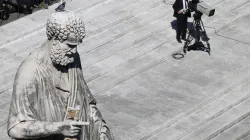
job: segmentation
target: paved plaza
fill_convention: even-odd
[[[90,89],[98,103],[98,107],[111,128],[116,140],[237,140],[250,140],[250,38],[250,0],[203,0],[216,9],[215,15],[211,17],[202,16],[211,46],[211,55],[201,51],[189,51],[182,60],[173,59],[172,54],[180,50],[183,45],[175,41],[174,19],[172,6],[173,0],[120,0],[68,0],[65,9],[76,12],[85,23],[86,31],[86,36],[82,44],[77,48],[81,57],[84,75]],[[22,61],[34,50],[46,41],[45,24],[48,17],[59,4],[54,4],[47,10],[41,10],[0,27],[0,115],[0,140],[10,140],[6,131],[8,113],[14,79],[17,70]],[[193,22],[191,17],[188,22]]]

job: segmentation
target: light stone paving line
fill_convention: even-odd
[[[248,136],[250,135],[250,130],[246,132],[242,134],[242,135],[235,139],[236,140],[242,140]]]
[[[236,124],[227,130],[220,133],[220,134],[210,140],[229,140],[227,139],[233,140],[237,140],[238,138],[238,140],[242,139],[247,136],[248,131],[249,133],[249,128],[250,116],[247,117]]]
[[[168,41],[166,40],[165,42],[164,40],[162,44],[161,42],[158,46],[157,44],[157,47],[152,49],[152,51],[153,51],[159,48],[160,47],[167,47],[163,45],[169,44],[168,43],[169,39]],[[118,96],[115,96],[111,98],[110,99],[105,101],[106,102],[110,101],[111,100],[112,100]],[[214,82],[215,83],[219,82],[221,80],[224,80],[222,79],[226,77],[224,75],[221,79],[220,77],[220,80]],[[139,58],[135,58],[131,61],[134,61]],[[170,61],[168,62],[172,64],[171,65],[175,63]],[[208,67],[204,65],[204,68],[208,68]],[[202,88],[204,89],[200,89],[203,90],[207,88],[207,87]],[[192,96],[185,95],[187,96],[192,98]],[[144,53],[147,54],[149,54],[149,52]],[[193,66],[197,66],[199,65],[195,65]],[[127,62],[126,64],[128,64]]]
[[[95,17],[93,17],[85,21],[86,23],[90,23],[93,19],[96,20],[94,19],[99,19],[103,17],[111,14],[118,10],[127,8],[128,7],[138,2],[142,1],[144,0],[133,0],[129,1],[132,2],[127,4],[128,3],[124,3],[127,5],[123,6],[123,5],[119,7],[117,7],[114,9],[104,14],[100,14],[99,16]],[[80,12],[80,16],[81,15],[85,12]]]
[[[117,68],[111,70],[111,71],[106,72],[102,74],[99,74],[98,72],[98,74],[94,76],[94,79],[91,78],[93,77],[88,78],[86,79],[88,79],[87,82],[91,82],[89,81],[95,80],[100,77],[105,75],[110,72],[114,71],[119,67],[115,67]],[[176,40],[174,40],[170,42],[167,41],[167,43],[160,46],[157,46],[157,48],[158,48],[164,45],[169,44],[174,41]],[[102,92],[105,92],[107,90],[101,91],[103,90],[100,90],[96,93],[98,94]],[[180,52],[178,51],[182,50],[182,47],[180,50],[179,48],[177,52]],[[217,67],[213,67],[215,69],[219,69]],[[137,58],[133,60],[131,61],[133,61],[137,59],[139,58]],[[124,63],[124,65],[126,64],[128,63]],[[210,67],[212,66],[208,66],[206,67]],[[155,50],[154,48],[152,51]],[[171,57],[168,58],[171,59]],[[230,71],[229,69],[228,71]],[[101,71],[100,73],[102,73]]]
[[[158,45],[149,50],[148,50],[145,52],[143,52],[139,54],[134,57],[132,57],[125,61],[119,63],[114,67],[116,68],[121,67],[119,66],[125,65],[131,62],[136,60],[141,57],[157,49],[161,46],[169,41],[170,40],[165,40],[167,41],[163,41],[163,43],[161,43]],[[90,82],[110,72],[115,70],[114,68],[112,69],[105,70],[95,74],[92,76],[88,78],[85,79],[87,80],[85,81]],[[166,31],[161,31],[159,32],[158,32],[155,34],[156,36],[161,33]],[[138,44],[137,42],[135,45]],[[119,53],[118,51],[116,54]]]
[[[90,37],[96,35],[94,34],[98,34],[98,31],[101,32],[105,30],[110,27],[117,25],[119,23],[131,18],[133,16],[127,16],[117,21],[113,22],[112,23],[105,26],[97,30],[97,31],[94,31],[87,33],[87,35],[85,39],[88,39]],[[23,51],[23,49],[20,49],[12,53],[7,54],[4,56],[1,56],[0,59],[1,60],[1,57],[3,57],[2,59],[5,59],[1,61],[0,60],[0,64],[1,63],[7,60],[12,58],[13,57],[9,57],[14,54],[19,54],[14,56],[22,55],[22,52],[19,53],[19,51]],[[33,49],[34,46],[38,46],[43,44],[46,39],[45,39],[41,41],[40,41],[35,44],[33,44],[27,47],[28,49],[24,51],[31,51],[29,50]],[[159,2],[155,3],[154,3],[152,7],[149,8],[153,8],[159,5]]]
[[[110,11],[112,12],[108,12],[104,14],[103,13],[97,16],[98,17],[94,17],[92,18],[97,18],[103,16],[109,15],[111,13],[115,11],[115,10]],[[44,28],[42,28],[35,32],[33,32],[29,35],[34,34],[44,29],[45,29],[45,25]],[[87,24],[90,23],[90,20],[87,20],[86,24],[87,22]],[[7,44],[1,47],[2,48],[7,47],[5,46],[9,44]],[[81,9],[84,9],[82,8],[81,7],[80,10],[79,9],[75,11],[80,11],[81,11]],[[102,4],[102,2],[101,2],[97,4],[96,5]],[[96,6],[94,5],[95,6],[91,7],[89,8],[93,8]],[[84,13],[84,11],[80,14],[80,15]],[[129,6],[130,5],[126,5],[125,7]],[[135,0],[133,1],[137,1],[139,0]],[[26,37],[21,37],[24,38]],[[109,0],[105,0],[107,1]],[[132,4],[134,4],[133,2]],[[87,8],[86,10],[88,10]]]
[[[243,119],[244,119],[250,115],[250,111],[242,108],[246,108],[249,107],[250,102],[249,98],[247,101],[243,102],[239,105],[234,108],[228,112],[219,117],[217,120],[210,123],[201,127],[201,128],[194,132],[189,134],[188,136],[181,140],[185,140],[196,139],[199,137],[204,137],[201,139],[206,140],[211,138],[215,135],[221,131],[223,131],[224,128],[226,128],[230,127],[239,121],[240,121]],[[238,115],[231,115],[235,113],[236,111]]]
[[[224,26],[222,27],[228,27],[226,26],[228,25]]]
[[[3,125],[7,124],[8,119],[4,119],[3,121],[0,121],[0,127]],[[7,111],[6,113],[8,113]]]
[[[5,110],[0,109],[0,111],[1,113],[5,113],[6,114],[1,114],[1,117],[4,116],[8,116],[8,114],[9,112]],[[0,121],[0,128],[1,126],[2,125],[6,123],[4,122],[6,122],[8,118],[7,117],[6,119],[0,118],[4,120]]]
[[[35,44],[30,45],[25,48],[20,49],[14,52],[9,53],[4,56],[0,57],[0,61],[1,59],[0,64],[1,64],[7,61],[9,61],[14,57],[18,56],[22,56],[22,53],[25,53],[27,51],[34,50],[32,49],[37,48],[43,44],[45,44],[43,43],[47,40],[44,39],[44,40],[36,42]],[[22,50],[25,49],[24,51]]]
[[[179,121],[180,120],[184,120],[182,119],[186,118],[192,114],[196,112],[202,108],[208,105],[214,101],[215,100],[221,97],[221,96],[226,94],[243,84],[249,82],[250,78],[250,76],[248,76],[248,77],[244,79],[240,82],[226,89],[205,101],[199,104],[185,112],[172,119],[166,123],[162,126],[151,132],[147,135],[140,138],[140,140],[146,140],[158,134],[162,131],[168,128],[172,125]],[[138,140],[138,138],[133,139],[136,140]],[[247,100],[243,98],[242,100]],[[250,96],[246,97],[249,98],[249,97]],[[229,108],[230,110],[230,105]],[[236,104],[237,106],[237,103]]]
[[[217,30],[220,31],[228,27],[230,24],[229,25],[225,25],[222,27]],[[240,17],[243,18],[245,17]],[[237,18],[237,20],[238,20],[238,19]],[[232,23],[231,22],[231,24],[232,24]]]
[[[216,29],[217,33],[225,29],[229,26],[230,26],[239,20],[245,18],[247,16],[249,16],[250,12],[250,10],[246,11],[244,11],[244,14],[243,14],[239,17],[235,19],[233,19],[230,23],[226,24],[218,29]],[[243,9],[250,5],[250,1],[248,0],[248,1],[241,5],[235,8],[231,9],[230,8],[230,13],[227,15],[223,15],[226,16],[227,16],[234,12],[236,12],[243,7],[244,7]],[[218,19],[216,20],[216,17],[212,18],[214,17],[211,18],[215,19],[211,21],[208,23],[215,21],[217,21]],[[204,25],[206,29],[206,24],[204,21],[205,25]],[[223,13],[221,14],[226,14],[224,13]],[[240,13],[242,13],[241,11]]]
[[[95,31],[90,32],[86,35],[88,36],[92,36],[94,33],[94,35],[107,29],[108,28],[109,28],[118,24],[126,20],[128,20],[134,17],[137,17],[135,16],[131,15],[135,13],[133,13],[120,19],[114,22],[111,23],[113,24],[109,24]],[[148,8],[151,9],[156,7],[160,5],[161,3],[162,2],[157,2],[155,3]],[[139,9],[142,8],[141,6]],[[147,8],[146,12],[148,10]]]
[[[221,79],[213,83],[217,83],[224,79],[224,77],[221,78]],[[219,69],[215,67],[214,69]],[[208,66],[203,66],[206,67],[210,67]],[[205,89],[207,87],[202,88]],[[113,70],[112,69],[112,71],[113,71]]]
[[[25,37],[26,36],[34,34],[34,32],[36,32],[42,29],[43,28],[45,28],[45,25],[46,24],[42,25],[36,28],[26,32],[22,34],[17,36],[18,37],[14,37],[5,41],[1,42],[0,43],[0,48],[1,48],[6,45],[13,42],[13,40],[16,41]],[[104,1],[108,1],[106,0],[101,0],[93,4],[95,6],[104,2]],[[82,8],[75,9],[77,10],[75,11],[80,11],[86,8],[91,8],[92,5],[90,5],[90,6]]]
[[[150,35],[149,33],[149,36],[145,36],[147,37],[136,41],[134,42],[138,43],[143,40],[144,40],[150,36],[155,33],[151,33]],[[8,87],[7,91],[9,89]]]
[[[215,1],[216,5],[217,5],[224,2],[225,0],[220,1],[222,0],[217,0],[219,1]],[[210,6],[211,4],[206,1],[204,2],[208,3]]]
[[[245,7],[246,4],[249,4],[250,1],[248,0],[247,0],[243,3],[241,3],[241,5],[236,6],[236,7],[229,10],[228,11],[230,15],[233,11],[236,11],[241,8],[244,7]],[[203,20],[209,20],[209,22],[211,21],[215,21],[220,20],[217,13],[215,13],[215,15],[211,17],[203,16]],[[216,4],[215,9],[216,7],[219,7],[218,8],[216,9],[223,7],[225,6],[223,4],[231,1],[233,0],[224,0],[221,2],[217,5]],[[232,24],[227,24],[224,28],[220,28],[220,29],[216,31],[218,32],[224,29],[228,26]],[[225,13],[223,8],[221,9],[224,11],[220,11],[223,13],[219,13],[219,15],[223,15]],[[238,20],[234,20],[232,23],[236,22]],[[205,25],[206,27],[206,22],[203,22]],[[220,7],[218,5],[223,5]],[[249,12],[250,11],[246,12],[249,13]],[[245,15],[247,14],[242,14]],[[229,15],[224,15],[227,16]]]
[[[36,43],[35,45],[40,45],[43,44],[45,40],[42,41],[41,42]],[[34,45],[32,45],[27,48],[32,48],[32,50]],[[112,24],[111,26],[113,25],[113,26],[116,25],[117,23]],[[13,58],[13,57],[8,57],[6,56],[8,58],[10,59],[10,58]],[[19,55],[22,55],[22,53],[18,55],[15,56],[19,56]],[[126,21],[124,20],[120,22]],[[14,54],[19,52],[15,52]],[[4,61],[2,61],[0,63],[4,62]],[[154,8],[155,6],[151,7]],[[29,50],[26,50],[26,51],[29,51]],[[88,37],[86,39],[88,39]],[[25,52],[23,52],[24,54]],[[5,61],[6,61],[6,58]],[[10,54],[10,55],[12,55]],[[156,5],[157,6],[157,5]],[[146,12],[146,11],[145,12]],[[105,28],[105,27],[104,27]]]
[[[88,49],[84,49],[83,51],[78,50],[80,51],[78,51],[80,55],[81,56],[87,53],[94,51],[99,48],[105,45],[106,45],[111,42],[115,40],[123,37],[128,34],[136,31],[156,21],[156,20],[160,20],[159,19],[164,17],[170,14],[169,11],[167,11],[163,14],[162,12],[162,15],[161,16],[156,18],[156,19],[154,18],[148,21],[145,22],[147,23],[141,23],[143,24],[135,27],[133,27],[126,31],[116,35],[113,37],[108,41],[97,46],[98,47]],[[161,6],[164,7],[164,5],[162,4],[149,10],[139,14],[140,15],[142,15],[152,10],[154,10]],[[165,15],[164,15],[166,13],[167,13],[169,14]],[[134,16],[135,18],[138,16]],[[168,8],[167,10],[169,10]]]
[[[80,14],[92,9],[97,6],[103,3],[106,3],[113,0],[103,0],[105,1],[101,1],[96,3],[92,6],[86,9],[82,10],[84,8],[81,8],[75,11],[80,12]]]
[[[8,89],[7,87],[7,90],[12,87],[10,87],[11,86],[11,84]],[[141,39],[140,41],[142,41]],[[151,35],[151,34],[150,33],[150,35]],[[143,40],[144,40],[144,39],[143,38]],[[139,42],[139,41],[138,40],[138,42]]]
[[[100,91],[96,93],[102,93]],[[122,83],[122,81],[118,82],[121,83]],[[215,98],[217,98],[216,96]],[[112,87],[111,86],[111,88],[112,88]],[[108,89],[107,88],[107,90],[108,90]]]
[[[179,120],[183,119],[187,116],[184,116],[184,118],[178,118],[174,119],[174,121],[168,125],[164,127],[167,127],[165,128],[159,128],[159,130],[160,132],[158,132],[155,134],[154,133],[152,134],[151,133],[148,135],[140,139],[141,140],[145,140],[151,138],[153,134],[154,135],[155,135],[161,132],[162,131],[164,131],[160,129],[166,129],[172,125],[172,124],[176,123],[177,120]],[[238,84],[235,84],[237,85],[230,88],[226,91],[225,91],[224,95],[226,93],[227,93],[236,88],[242,84],[243,84],[249,81],[250,77],[247,77],[247,78],[243,80],[243,81]],[[222,95],[224,94],[221,94],[220,93],[218,97],[217,95],[215,96],[211,99],[208,101],[213,101],[213,100],[218,98]],[[249,96],[247,96],[245,97],[239,101],[239,102],[234,105],[232,107],[236,105],[242,101],[243,101],[249,98]],[[196,107],[196,109],[192,109],[193,111],[197,111],[195,110],[201,108],[201,106],[197,106],[199,107]],[[187,115],[188,116],[193,113],[191,110],[191,113]],[[215,67],[213,67],[217,69],[219,68]],[[223,78],[219,79],[222,80],[223,80]],[[231,106],[229,106],[229,110],[230,108]],[[223,110],[222,110],[222,111],[226,112]],[[227,107],[226,109],[228,110]],[[220,114],[222,114],[221,112]],[[209,105],[209,102],[208,103]]]
[[[138,43],[148,38],[156,33],[163,31],[161,29],[155,32],[151,33],[144,37],[134,41],[133,43],[132,41],[132,44],[127,45],[130,46]],[[5,85],[4,89],[9,90],[11,88],[12,84],[10,84],[6,86]],[[108,57],[111,57],[109,56],[113,54],[111,53],[107,54],[105,55],[107,56],[104,55],[103,57],[107,57],[106,58]],[[14,74],[15,73],[11,73],[6,76],[10,76]],[[117,53],[120,51],[115,52]],[[102,58],[104,59],[106,59],[104,58]]]
[[[224,30],[227,26],[223,26]],[[243,18],[245,17],[241,17],[241,19]],[[247,15],[248,14],[244,15],[247,16]],[[140,139],[143,140],[145,139]],[[237,20],[239,20],[238,18]],[[215,66],[214,68],[216,68]],[[176,120],[178,120],[177,118]],[[231,22],[231,24],[232,24],[232,23]],[[216,98],[217,98],[217,97],[216,96]]]
[[[172,137],[171,135],[171,140],[175,140],[177,139],[182,135],[186,134],[194,128],[197,127],[203,123],[207,123],[207,122],[221,114],[225,113],[225,112],[242,102],[248,99],[249,97],[250,96],[245,93],[242,93],[242,92],[235,98],[228,100],[227,101],[227,97],[232,97],[237,95],[236,91],[232,91],[234,92],[228,92],[228,93],[223,95],[202,108],[200,108],[193,113],[186,117],[182,120],[177,120],[170,126],[161,130],[161,131],[154,135],[157,137],[157,135],[162,134],[165,132],[173,130],[177,130],[177,135],[175,133]],[[187,123],[195,116],[200,116],[198,117],[202,119],[196,119],[200,121],[199,122],[193,123],[190,124],[193,126],[186,127],[180,131],[179,131],[175,128],[177,128],[183,124]],[[214,109],[218,103],[219,105],[219,103],[226,98],[225,106],[224,104],[214,111],[213,107]],[[202,116],[206,118],[204,118],[200,117],[201,112],[207,112],[208,109],[209,111],[209,113],[205,115]],[[149,136],[146,138],[152,140],[156,137],[152,136]],[[239,88],[236,88],[238,92],[238,89],[243,85],[240,85]],[[247,83],[248,84],[249,84],[249,80]],[[247,84],[245,83],[244,83],[245,86]]]
[[[100,1],[88,7],[87,8],[88,9],[82,8],[80,8],[75,11],[77,12],[78,11],[82,11],[81,14],[82,14],[86,11],[99,5],[105,2],[105,1],[109,1],[110,0],[106,0],[103,2],[104,1]],[[103,14],[101,14],[98,16],[97,17],[103,16],[104,14],[104,16],[109,14],[115,11],[116,10],[111,10],[113,11]],[[43,29],[45,27],[45,23],[44,26],[39,27],[38,31],[37,32]],[[26,35],[22,35],[21,34],[22,38],[25,38],[23,37],[28,35]],[[29,35],[36,33],[36,32],[30,31],[33,32]],[[8,43],[3,46],[1,48],[7,45]],[[135,0],[132,2],[137,1],[139,0]],[[125,6],[126,7],[129,5]],[[89,24],[89,19],[88,22]],[[0,45],[1,47],[1,42]],[[118,7],[117,9],[119,9]],[[83,10],[84,9],[85,9],[86,10]],[[41,27],[42,29],[40,29]],[[36,30],[35,28],[34,30]],[[18,40],[17,38],[16,40]],[[12,43],[11,41],[10,43]]]
[[[1,123],[0,121],[0,127],[1,127],[6,124],[7,124],[7,118],[5,121]],[[6,129],[7,129],[7,128],[6,127]]]
[[[132,2],[130,3],[122,3],[122,5],[118,6],[115,8],[105,13],[103,13],[95,17],[93,17],[89,19],[85,20],[86,25],[91,23],[94,18],[95,20],[98,19],[98,20],[104,17],[105,16],[107,16],[114,13],[114,12],[118,10],[125,9],[130,6],[143,0],[132,0],[128,2]],[[80,19],[83,15],[84,16],[82,11],[79,15],[80,15]]]
[[[246,118],[250,116],[250,111],[248,111],[248,112],[244,114],[228,124],[222,128],[218,130],[214,133],[205,138],[204,140],[210,140],[215,137],[219,135],[219,134],[233,126]],[[249,103],[249,100],[248,101]]]
[[[156,34],[160,33],[165,28],[161,28],[161,29],[155,31],[148,34],[147,35],[140,38],[136,40],[135,40],[132,42],[123,46],[122,45],[122,49],[118,49],[114,51],[106,53],[107,54],[102,55],[100,59],[96,61],[96,60],[91,61],[87,63],[83,63],[84,70],[85,69],[86,69],[93,65],[95,63],[97,63],[106,59],[107,58],[112,56],[118,53],[127,49],[128,49],[136,44],[137,44],[144,41],[145,40],[155,35]],[[166,18],[166,16],[161,17],[160,19],[158,19],[152,23],[153,24],[155,22],[161,21],[164,18]],[[80,56],[82,56],[81,54]]]
[[[236,124],[249,116],[250,116],[250,112],[247,112],[247,113],[242,116],[241,116],[232,122],[228,124],[219,130],[214,133],[210,135],[206,138],[203,140],[210,140],[218,135],[224,131],[228,129]]]
[[[113,88],[118,85],[123,83],[128,80],[140,74],[141,73],[146,71],[166,61],[172,58],[168,57],[162,57],[162,58],[155,60],[154,61],[149,63],[150,64],[146,64],[142,66],[137,69],[134,70],[128,74],[117,80],[115,80],[115,81],[108,84],[106,85],[108,86],[102,87],[98,90],[97,91],[94,95],[98,95],[107,91]]]
[[[105,1],[103,2],[99,1],[101,2],[98,2],[91,7],[90,5],[89,7],[91,8],[87,8],[88,9],[84,10],[83,11],[81,10],[86,8],[84,8],[80,8],[75,11],[81,11],[83,12],[80,13],[80,15],[89,10],[92,8],[94,8],[99,5],[103,3],[105,3]],[[92,18],[93,19],[94,18],[102,17],[110,14],[119,9],[121,9],[119,7],[117,8],[112,10],[104,14],[103,13],[97,16]],[[134,0],[132,1],[133,3],[128,3],[130,4],[124,3],[127,4],[125,7],[121,6],[121,7],[125,8],[131,5],[131,4],[135,4],[137,1],[138,3],[138,0]],[[92,19],[90,19],[85,21],[88,21],[85,23],[90,23],[90,20]],[[39,29],[37,32],[38,32],[39,31],[43,29]],[[37,33],[35,32],[33,32],[32,34]],[[6,45],[2,46],[1,48],[5,46]],[[105,0],[108,1],[110,0]],[[22,38],[24,38],[23,36]],[[142,0],[139,0],[140,1]]]
[[[138,26],[137,29],[138,30],[143,27],[155,22],[158,20],[159,20],[165,17],[165,16],[169,16],[168,15],[165,15],[161,16],[159,19],[155,20],[155,18],[153,22],[151,21],[147,21],[147,23],[143,25],[139,28]],[[9,73],[6,75],[4,76],[8,76],[14,73],[11,73],[15,71],[12,67],[13,71],[10,73],[8,70]],[[121,35],[119,34],[118,33],[119,37],[118,35],[119,38],[125,35],[127,35],[123,33],[125,32],[121,33]],[[135,31],[132,29],[127,32],[129,33]],[[3,72],[1,73],[5,73],[7,72]],[[137,41],[140,42],[141,40]],[[101,44],[104,45],[106,44]],[[141,39],[143,40],[145,39]],[[80,51],[79,53],[81,53]],[[15,65],[14,67],[16,67]]]
[[[202,126],[206,124],[215,119],[224,113],[228,111],[236,106],[240,104],[248,99],[249,99],[250,95],[246,95],[246,96],[236,101],[235,103],[231,104],[228,106],[224,108],[220,111],[216,113],[210,117],[199,123],[193,126],[180,135],[174,138],[173,140],[179,140],[186,136],[190,133],[193,132],[198,129]],[[210,136],[209,140],[210,139],[218,135],[220,133],[216,133],[216,135]],[[246,81],[243,83],[241,84],[244,84],[250,80],[250,77],[248,77]],[[227,128],[225,127],[224,131],[230,127]],[[207,105],[214,103],[212,102]],[[203,108],[197,110],[197,111],[202,109]],[[227,93],[230,92],[229,90]],[[238,122],[233,123],[235,124]],[[232,88],[231,92],[233,90]],[[238,123],[240,121],[239,119]],[[238,86],[240,86],[239,84]],[[203,107],[205,107],[204,105]],[[231,124],[230,126],[232,126]]]
[[[4,125],[0,125],[0,139],[3,140],[12,140],[8,137],[7,132],[7,124],[2,124]]]
[[[9,75],[14,74],[9,72],[9,71],[7,76],[9,76]],[[15,70],[12,71],[13,73]],[[5,75],[6,76],[6,75]],[[8,89],[7,90],[8,90]]]

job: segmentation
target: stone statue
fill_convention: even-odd
[[[16,139],[49,140],[113,140],[113,137],[108,126],[106,124],[96,106],[96,102],[89,90],[83,76],[79,55],[77,51],[77,45],[82,42],[85,35],[84,23],[77,17],[73,13],[64,11],[51,14],[51,15],[47,22],[46,32],[48,39],[39,49],[29,55],[22,63],[16,75],[15,79],[8,123],[8,133],[11,138]]]

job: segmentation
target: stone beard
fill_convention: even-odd
[[[60,46],[62,44],[58,42],[57,43],[53,43],[52,47],[51,45],[50,57],[53,63],[58,65],[65,66],[69,64],[74,62],[74,59],[76,54],[73,53],[69,51],[63,51]]]

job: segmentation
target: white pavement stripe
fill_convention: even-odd
[[[248,109],[247,109],[250,104],[250,99],[247,100],[234,107],[228,111],[209,122],[198,128],[195,129],[198,129],[190,133],[186,136],[182,138],[179,139],[182,140],[191,140],[189,139],[196,140],[200,140],[202,139],[207,140],[211,139],[216,136],[224,130],[232,126],[240,121],[250,115],[250,110]]]
[[[242,139],[248,135],[250,134],[249,126],[250,120],[250,116],[247,117],[233,126],[222,132],[217,136],[211,139],[212,140],[234,140],[238,139],[238,140]]]
[[[18,40],[35,32],[38,30],[38,31],[43,28],[44,28],[46,19],[50,12],[53,12],[56,6],[56,4],[53,5],[53,6],[48,9],[50,10],[41,10],[36,12],[31,15],[27,16],[5,25],[0,27],[1,32],[5,32],[5,35],[1,34],[0,34],[2,39],[3,39],[0,43],[0,47],[1,47],[6,44],[10,43],[16,40]],[[79,6],[83,5],[84,8],[74,9],[76,11],[91,7],[103,2],[104,1],[98,0],[100,1],[92,0],[91,2],[87,1],[83,1],[79,2],[78,0],[77,4],[73,4]],[[35,16],[38,15],[39,19],[38,17],[37,20],[33,20],[29,18]],[[75,3],[71,1],[67,3]],[[27,23],[29,23],[29,26],[26,26]],[[16,27],[20,27],[20,29],[18,28]],[[42,21],[38,21],[41,20],[42,18]],[[35,25],[35,28],[31,28],[34,27]]]

